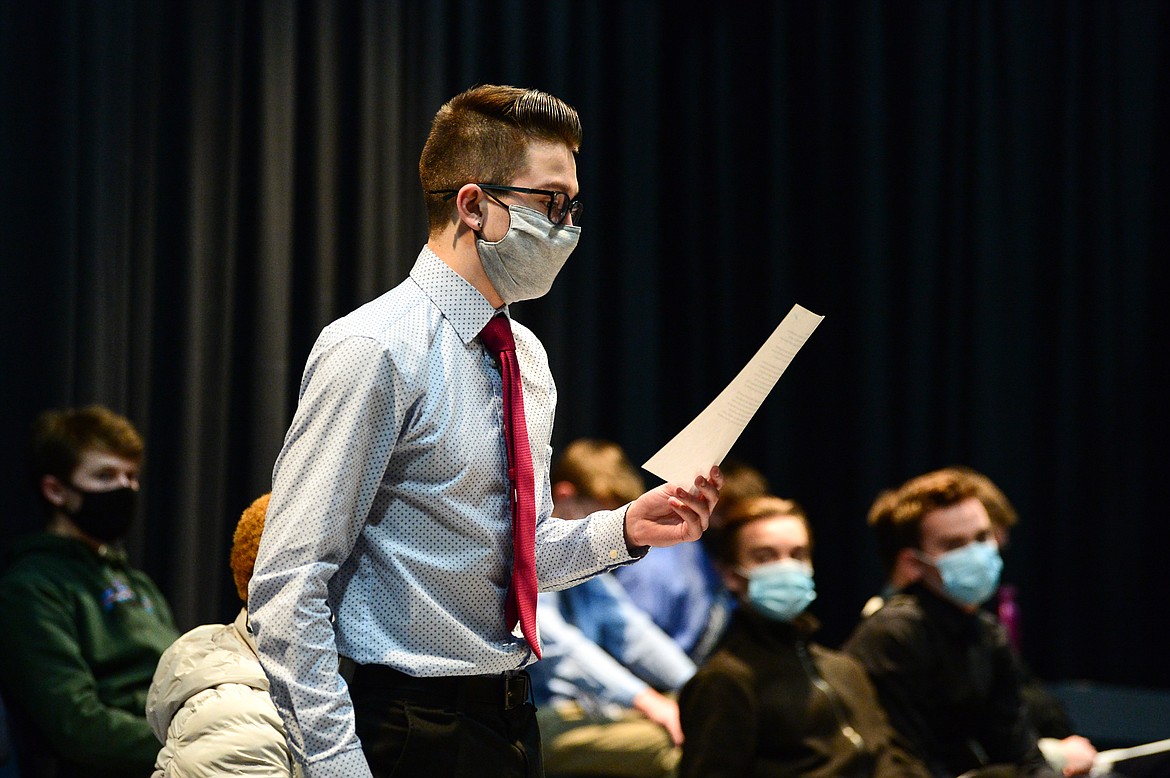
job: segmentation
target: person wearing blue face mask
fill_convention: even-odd
[[[1089,739],[1075,732],[1073,723],[1063,705],[1020,660],[1022,697],[1040,738],[1039,745],[1051,767],[1070,777],[1090,774],[1098,754],[1097,749]],[[976,495],[987,510],[1000,552],[1007,546],[1010,533],[1019,520],[1016,509],[1000,488],[986,475],[966,465],[952,465],[938,473],[954,470],[973,482],[977,490]],[[863,608],[862,616],[867,617],[878,610],[894,593],[917,579],[918,562],[912,555],[896,558],[881,594],[871,598]],[[1007,632],[1008,639],[1018,654],[1018,624],[1013,613],[1005,611],[1002,597],[1015,587],[1001,579],[995,596],[984,601],[983,608],[994,613]],[[873,518],[884,514],[880,504],[875,504],[871,511]],[[885,492],[885,499],[895,499],[896,491]]]
[[[804,510],[794,501],[767,495],[739,501],[726,513],[717,554],[726,586],[737,597],[738,607],[718,648],[684,687],[679,700],[684,738],[680,777],[764,776],[916,778],[929,775],[922,764],[908,753],[888,723],[875,691],[857,660],[809,640],[818,623],[806,610],[816,597],[813,577],[811,532]]]
[[[884,492],[874,501],[869,518],[888,574],[899,579],[900,590],[857,626],[843,648],[865,666],[894,725],[936,777],[976,774],[1056,777],[1038,746],[1038,736],[1023,707],[1020,670],[1007,636],[994,617],[980,607],[995,593],[1003,566],[989,513],[981,498],[980,483],[971,470],[947,468],[912,478],[897,489]]]

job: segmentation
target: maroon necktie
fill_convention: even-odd
[[[534,552],[536,519],[533,466],[525,418],[521,378],[510,322],[506,316],[498,315],[490,320],[480,334],[481,341],[499,360],[502,374],[504,429],[508,463],[508,477],[512,484],[513,572],[506,603],[505,618],[510,629],[519,621],[522,633],[538,659],[541,655],[536,626],[537,584]]]

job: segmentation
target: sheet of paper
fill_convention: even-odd
[[[1139,757],[1170,751],[1170,738],[1129,747],[1112,749],[1099,752],[1095,758],[1089,774],[1091,776],[1105,776],[1113,774],[1112,769],[1116,762]]]
[[[695,476],[708,473],[711,466],[720,464],[794,357],[824,317],[813,313],[799,305],[794,306],[756,354],[711,404],[667,444],[642,465],[646,470],[667,482],[684,487],[692,486]]]

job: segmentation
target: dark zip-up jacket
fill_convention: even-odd
[[[808,613],[789,624],[766,618],[745,605],[739,607],[717,651],[682,690],[679,700],[684,739],[680,778],[783,778],[926,778],[926,769],[904,749],[889,726],[872,687],[860,665],[850,657],[807,640],[818,624]]]
[[[843,648],[863,664],[876,687],[892,723],[936,776],[953,776],[988,765],[1015,765],[1020,776],[1057,778],[1038,748],[1038,737],[1027,716],[1022,699],[1020,669],[1002,628],[986,612],[966,612],[918,583],[893,596],[883,607],[861,622]]]

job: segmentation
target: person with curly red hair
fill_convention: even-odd
[[[227,775],[264,776],[268,778],[290,778],[301,774],[291,757],[282,721],[268,693],[269,683],[257,657],[254,639],[247,625],[247,589],[253,571],[270,495],[266,493],[253,501],[241,515],[234,533],[229,565],[243,606],[233,623],[200,626],[181,636],[161,657],[147,698],[146,715],[155,734],[162,743],[152,778],[198,778]]]

